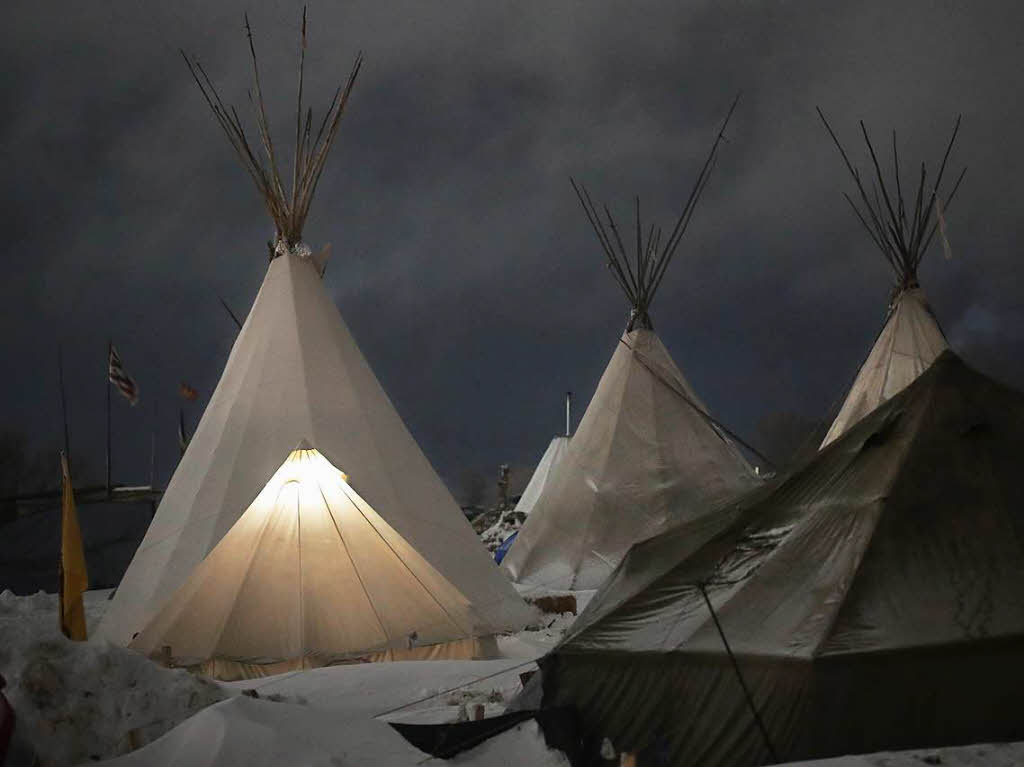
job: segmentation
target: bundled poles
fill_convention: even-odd
[[[662,230],[651,225],[645,234],[641,219],[639,197],[634,198],[635,255],[630,257],[616,223],[606,204],[599,211],[585,187],[569,179],[607,258],[610,272],[633,306],[628,330],[642,328],[653,329],[648,309],[688,226],[697,204],[707,184],[714,166],[718,150],[739,99],[738,93],[730,107],[672,231],[662,245]]]
[[[295,130],[296,144],[290,191],[286,190],[281,169],[271,135],[262,92],[262,85],[251,27],[246,15],[245,24],[254,75],[254,93],[248,94],[256,118],[257,130],[264,158],[251,145],[236,109],[224,103],[207,73],[198,61],[190,58],[182,51],[182,55],[207,104],[247,172],[253,180],[276,227],[275,254],[281,245],[290,250],[301,244],[303,227],[320,177],[339,128],[340,121],[363,61],[362,53],[358,53],[347,81],[337,88],[315,133],[312,110],[303,108],[304,76],[304,61],[306,45],[306,13],[304,8],[301,35]]]
[[[961,120],[958,116],[934,181],[928,184],[927,167],[921,163],[913,205],[907,204],[902,183],[895,130],[892,135],[892,178],[887,180],[863,120],[860,126],[873,172],[869,172],[866,180],[852,162],[821,109],[816,110],[856,185],[858,200],[843,194],[860,222],[896,274],[898,291],[917,286],[917,269],[938,229],[944,238],[944,212],[949,207],[966,173],[966,167],[961,171],[944,201],[940,192],[950,154],[958,134]],[[866,183],[872,187],[869,195]]]

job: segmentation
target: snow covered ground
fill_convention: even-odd
[[[924,767],[928,765],[940,765],[944,767],[1019,767],[1024,764],[1024,742],[1011,744],[983,744],[968,746],[880,753],[860,756],[847,756],[831,759],[793,763],[787,767]]]
[[[411,765],[431,763],[430,758],[407,743],[386,721],[440,723],[471,719],[480,706],[486,716],[498,715],[521,688],[520,674],[536,667],[534,661],[556,643],[574,616],[546,616],[537,628],[499,639],[499,648],[506,657],[485,661],[425,661],[351,665],[289,673],[249,682],[219,684],[179,670],[162,668],[138,653],[103,642],[70,642],[57,631],[57,596],[43,593],[22,597],[4,591],[0,596],[0,671],[9,683],[5,691],[18,715],[18,743],[12,764],[31,763],[29,754],[37,753],[45,765],[70,765],[107,759],[114,765],[342,765]],[[484,766],[509,764],[568,765],[562,754],[548,750],[535,724],[527,722],[448,763]],[[97,624],[107,606],[109,591],[88,592],[84,601],[90,630]]]
[[[499,640],[503,658],[485,661],[428,661],[349,665],[290,673],[258,680],[220,684],[155,664],[137,653],[102,642],[75,643],[62,638],[57,629],[56,596],[40,593],[22,598],[6,592],[0,594],[0,671],[8,680],[7,694],[17,711],[19,741],[11,762],[14,767],[29,763],[33,750],[47,767],[105,761],[113,767],[199,767],[228,764],[243,767],[382,765],[459,765],[463,767],[568,766],[565,755],[547,748],[535,722],[525,722],[446,762],[431,758],[405,741],[387,722],[442,723],[472,718],[480,706],[487,717],[500,713],[521,688],[520,674],[536,667],[534,662],[557,642],[575,617],[546,615],[538,627]],[[884,753],[799,763],[799,767],[1010,767],[1024,764],[1024,743]],[[106,591],[86,594],[87,620],[94,627],[108,604]],[[577,592],[578,611],[583,609],[593,592]],[[549,595],[523,588],[529,597]]]
[[[43,593],[19,598],[7,590],[0,595],[0,672],[8,682],[5,692],[17,715],[15,754],[34,751],[46,764],[68,765],[120,754],[152,741],[203,708],[232,694],[214,683],[180,670],[166,669],[129,650],[106,643],[72,642],[58,632],[57,596]],[[93,627],[106,608],[108,591],[88,593],[85,600],[87,623]]]

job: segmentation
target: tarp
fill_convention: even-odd
[[[124,644],[139,632],[239,518],[298,442],[307,438],[349,475],[361,494],[411,546],[461,591],[494,629],[519,630],[530,620],[530,611],[501,573],[395,411],[328,295],[315,263],[291,254],[275,258],[235,343],[220,380],[97,635]]]
[[[632,543],[673,525],[701,516],[716,504],[729,500],[758,483],[753,472],[734,444],[710,421],[707,409],[672,360],[659,338],[651,329],[628,330],[620,340],[562,460],[552,474],[501,566],[519,583],[562,589],[590,589],[601,585]]]
[[[753,766],[771,759],[698,586],[704,584],[776,751],[784,761],[890,749],[1024,739],[1024,541],[1024,486],[1020,481],[1020,458],[1024,453],[1024,397],[972,370],[947,351],[918,379],[789,476],[738,501],[714,517],[684,525],[634,546],[552,655],[544,661],[545,705],[577,705],[588,728],[611,738],[617,748],[646,755],[638,764]]]
[[[518,531],[508,536],[497,548],[494,553],[495,563],[500,564],[518,535]]]

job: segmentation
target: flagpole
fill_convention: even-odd
[[[63,494],[64,478],[63,467],[61,467],[59,488],[61,488],[62,499],[61,508],[61,515],[59,520],[60,528],[60,552],[58,556],[58,627],[62,634],[67,635],[64,610],[64,559],[63,518],[64,514],[63,503]]]
[[[108,339],[108,380],[106,383],[106,481],[107,497],[111,497],[111,390],[111,386],[109,370],[112,345],[112,341]]]
[[[63,428],[64,451],[70,465],[69,430],[66,403],[62,357],[62,347],[58,343],[58,369],[60,396],[61,409]]]
[[[156,452],[156,436],[158,417],[158,408],[157,401],[154,397],[154,403],[153,424],[151,438],[150,486],[150,488],[155,487],[155,474]]]

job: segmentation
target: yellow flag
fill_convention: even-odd
[[[88,580],[81,532],[76,511],[67,457],[62,452],[61,457],[62,481],[62,520],[60,578],[60,628],[65,635],[74,640],[86,640],[87,634],[82,593],[88,589]]]

